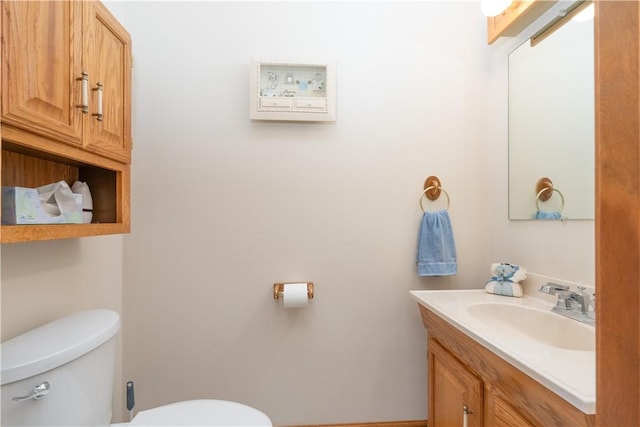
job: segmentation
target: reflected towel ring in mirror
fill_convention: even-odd
[[[423,204],[423,198],[429,191],[434,190],[440,191],[444,193],[447,199],[447,204],[446,208],[448,211],[450,204],[450,198],[448,194],[442,187],[430,186],[429,185],[422,193],[419,200],[420,206],[423,212],[425,212],[425,210]]]
[[[539,191],[536,195],[536,206],[538,211],[540,211],[541,210],[539,205],[541,200],[541,196],[544,192],[548,190],[553,190],[549,193],[557,192],[560,197],[561,201],[559,212],[562,213],[564,208],[565,202],[564,196],[563,195],[560,191],[555,188],[543,188],[543,189]],[[544,201],[548,200],[551,196],[544,198],[542,198],[543,202]]]

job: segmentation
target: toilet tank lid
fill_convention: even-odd
[[[119,329],[119,315],[115,311],[100,309],[78,312],[53,321],[4,342],[0,345],[1,359],[1,379],[0,384],[4,385],[30,377],[55,368],[73,360],[87,353],[107,341],[116,334]]]

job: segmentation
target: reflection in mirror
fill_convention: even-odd
[[[581,14],[570,20],[546,37],[538,39],[534,47],[528,40],[509,55],[509,218],[513,220],[536,219],[593,219],[595,202],[594,177],[595,173],[594,146],[595,135],[594,76],[594,52],[593,19],[583,20]],[[552,181],[554,191],[541,193],[551,196],[542,201],[537,184],[542,177]]]

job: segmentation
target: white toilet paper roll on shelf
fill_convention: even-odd
[[[309,282],[303,282],[299,283],[278,283],[274,284],[274,299],[279,299],[282,295],[284,306],[288,308],[304,307],[308,305],[308,300],[313,298],[314,293],[313,288],[313,283]]]

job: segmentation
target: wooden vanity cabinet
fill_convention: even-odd
[[[64,180],[70,185],[76,180],[88,182],[94,205],[93,224],[19,225],[2,225],[1,243],[54,239],[129,232],[130,226],[131,96],[131,43],[129,34],[100,2],[91,0],[79,1],[64,0],[60,1],[1,1],[2,52],[1,85],[2,186],[34,187]]]
[[[470,412],[467,417],[468,427],[489,426],[505,427],[522,426],[595,426],[595,416],[584,413],[547,388],[469,337],[431,311],[419,304],[422,319],[428,335],[428,388],[429,426],[437,427],[463,426],[463,413],[465,405]]]
[[[491,44],[501,37],[508,36],[512,37],[517,35],[556,3],[554,0],[514,0],[511,5],[500,14],[496,16],[487,18],[487,32],[488,44]]]

